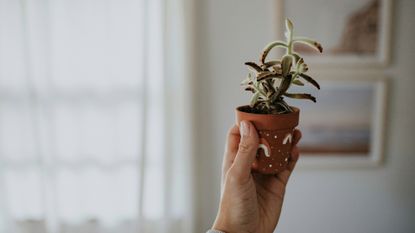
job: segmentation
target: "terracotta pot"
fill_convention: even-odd
[[[259,146],[257,154],[257,158],[252,167],[254,171],[265,174],[276,174],[286,169],[286,167],[290,158],[293,138],[293,132],[299,121],[299,109],[294,107],[293,106],[294,112],[286,114],[261,114],[251,113],[247,111],[250,107],[248,106],[241,106],[236,109],[236,124],[239,126],[240,121],[244,120],[252,122],[257,130],[259,138]]]

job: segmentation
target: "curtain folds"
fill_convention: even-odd
[[[80,1],[64,0],[22,0],[18,1],[0,0],[0,232],[30,233],[115,232],[193,232],[193,216],[192,139],[191,62],[192,44],[191,27],[191,0],[84,0]]]

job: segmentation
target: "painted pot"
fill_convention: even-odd
[[[276,174],[286,169],[288,162],[290,158],[293,138],[293,132],[299,121],[299,108],[292,107],[295,112],[284,114],[265,114],[249,113],[250,106],[241,106],[236,109],[236,123],[239,127],[239,123],[243,120],[252,122],[257,130],[259,138],[259,146],[256,159],[252,166],[254,171],[264,174]]]

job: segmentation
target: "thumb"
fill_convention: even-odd
[[[251,122],[247,121],[241,121],[239,126],[241,137],[237,154],[231,168],[231,172],[236,176],[237,180],[244,181],[248,179],[250,175],[251,171],[251,166],[255,159],[257,153],[258,145],[258,136],[255,128]]]

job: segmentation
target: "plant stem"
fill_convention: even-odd
[[[285,54],[289,55],[292,55],[292,42],[290,38],[287,48],[287,53]]]

